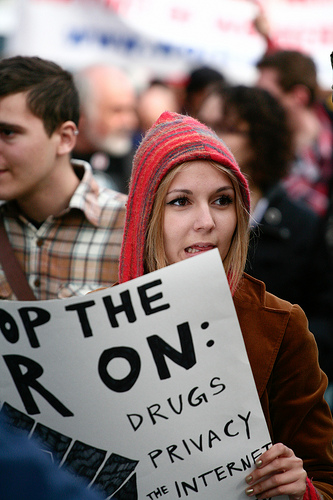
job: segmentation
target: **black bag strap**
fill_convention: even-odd
[[[8,237],[4,224],[3,218],[0,213],[0,261],[4,270],[7,279],[18,300],[23,301],[32,301],[37,300],[32,290],[13,250]]]

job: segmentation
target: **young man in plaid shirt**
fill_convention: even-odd
[[[111,285],[117,280],[118,262],[123,230],[126,196],[115,191],[99,187],[93,177],[90,165],[86,162],[71,160],[71,153],[75,145],[79,115],[79,103],[78,94],[71,74],[52,62],[35,57],[18,56],[0,60],[0,201],[0,213],[11,245],[37,300],[63,298],[84,294],[99,287]],[[0,299],[17,300],[0,263]]]

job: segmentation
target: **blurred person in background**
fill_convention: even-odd
[[[217,83],[224,83],[227,81],[220,71],[208,66],[201,66],[194,69],[189,73],[187,82],[185,86],[184,99],[182,106],[182,113],[197,118],[199,110],[206,96],[214,85]]]
[[[257,62],[258,74],[256,85],[269,91],[276,97],[286,110],[289,124],[292,133],[294,152],[294,161],[288,177],[283,181],[288,192],[293,199],[302,200],[322,217],[326,216],[329,204],[330,192],[333,176],[333,137],[332,122],[323,103],[319,97],[316,67],[312,58],[306,54],[295,50],[276,50],[271,49]]]
[[[147,131],[164,111],[171,111],[175,112],[179,111],[179,106],[177,97],[175,91],[164,81],[156,79],[151,81],[139,94],[138,99],[138,107],[139,131],[140,137]]]
[[[324,231],[333,266],[333,106],[330,90],[323,89],[318,85],[315,65],[313,61],[303,53],[292,51],[290,56],[288,51],[283,51],[274,38],[263,4],[259,4],[259,12],[254,21],[254,27],[266,42],[266,53],[258,64],[260,71],[259,79],[260,83],[279,96],[280,90],[286,96],[295,84],[307,86],[310,82],[310,91],[316,95],[313,104],[309,107],[311,111],[307,125],[307,116],[296,113],[294,122],[296,142],[295,163],[286,184],[290,194],[296,198],[301,198],[323,218],[325,226]],[[292,68],[292,57],[295,58],[296,67]],[[302,129],[304,133],[304,144],[302,147]],[[287,64],[284,68],[283,56]],[[278,56],[274,56],[274,52],[278,52]],[[295,74],[298,68],[299,75]],[[308,147],[306,143],[306,137],[308,141]],[[332,55],[331,64],[333,68]]]
[[[120,68],[103,64],[83,68],[75,74],[75,82],[79,92],[80,102],[80,110],[79,133],[72,157],[88,161],[91,165],[97,180],[103,185],[127,194],[127,183],[130,175],[134,149],[133,139],[138,127],[137,106],[137,97],[135,88],[128,75]]]
[[[326,220],[326,232],[325,234],[327,243],[329,247],[332,262],[333,264],[333,176],[330,185],[330,201],[327,215]],[[329,104],[327,98],[327,108],[333,123],[333,96],[332,91],[329,97]],[[333,71],[333,51],[330,55],[331,65]],[[332,391],[332,398],[333,396],[333,389]],[[333,91],[333,85],[332,88]]]
[[[328,376],[331,384],[333,380],[333,320],[331,311],[333,307],[333,276],[323,230],[323,222],[319,216],[304,203],[292,199],[288,194],[282,181],[288,173],[293,159],[293,148],[286,113],[284,109],[272,95],[264,89],[239,85],[215,91],[215,103],[219,97],[220,122],[215,124],[216,131],[233,153],[243,173],[247,176],[251,194],[251,234],[246,269],[249,274],[265,282],[268,291],[302,307],[308,317],[311,330],[314,334],[317,341],[321,366]]]

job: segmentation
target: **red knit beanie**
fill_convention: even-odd
[[[156,192],[161,181],[172,168],[184,162],[199,160],[210,160],[220,164],[231,170],[239,181],[245,208],[250,212],[250,197],[248,184],[241,172],[233,156],[222,140],[210,129],[192,117],[169,112],[164,112],[146,134],[138,149],[134,158],[129,190],[125,226],[119,266],[119,282],[122,283],[140,276],[144,274],[144,253],[146,232],[155,197]]]

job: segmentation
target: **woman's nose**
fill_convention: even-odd
[[[210,230],[215,227],[215,223],[210,210],[209,207],[201,207],[199,208],[198,208],[194,222],[194,228],[196,231],[201,230]]]

